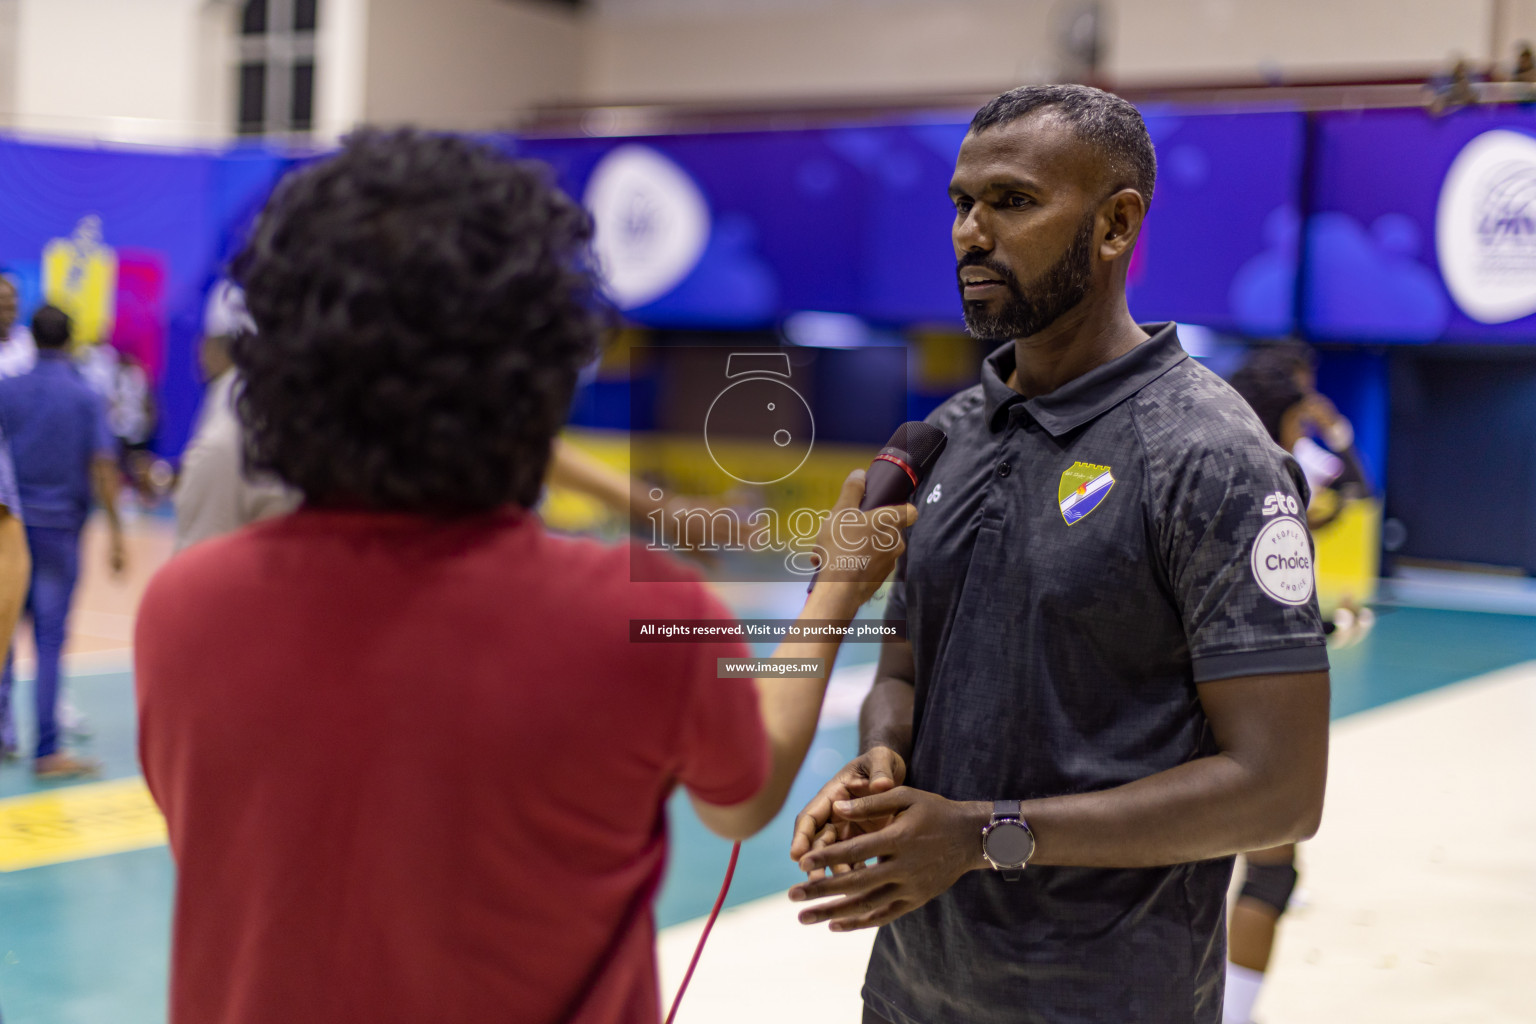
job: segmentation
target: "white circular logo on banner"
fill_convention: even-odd
[[[1536,313],[1536,139],[1513,130],[1486,131],[1469,142],[1452,162],[1443,183],[1438,205],[1436,227],[1437,250],[1442,276],[1457,305],[1471,318],[1483,323],[1504,323]]]
[[[621,309],[637,308],[665,295],[685,279],[701,258],[710,234],[710,216],[705,198],[688,173],[657,150],[630,143],[613,149],[598,163],[589,180],[583,201],[595,221],[594,251],[603,270],[610,296]]]
[[[1263,591],[1275,600],[1288,605],[1302,605],[1311,598],[1314,590],[1314,574],[1310,539],[1306,527],[1298,520],[1287,516],[1272,520],[1265,525],[1256,538],[1252,549],[1251,564],[1254,577]]]

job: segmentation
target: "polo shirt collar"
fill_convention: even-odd
[[[1053,437],[1060,437],[1108,411],[1188,357],[1177,338],[1174,322],[1142,325],[1151,337],[1129,352],[1078,377],[1048,393],[1028,400],[1005,383],[1015,368],[1014,345],[1011,340],[993,351],[985,360],[981,377],[988,427],[994,431],[1000,429],[1007,409],[1019,404]]]

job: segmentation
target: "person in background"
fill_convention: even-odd
[[[1478,102],[1478,95],[1473,80],[1471,67],[1467,60],[1458,57],[1447,76],[1437,76],[1425,84],[1430,92],[1428,106],[1431,113],[1437,115],[1448,113],[1467,106],[1474,105]]]
[[[1366,497],[1370,491],[1353,445],[1353,426],[1317,388],[1315,353],[1304,343],[1287,342],[1257,347],[1229,382],[1252,407],[1274,441],[1296,458],[1308,480],[1311,496],[1306,512],[1309,529],[1316,531],[1334,521],[1347,500]],[[1229,919],[1228,959],[1223,1024],[1249,1024],[1271,957],[1280,918],[1285,914],[1298,880],[1295,843],[1245,854],[1245,881]],[[1356,642],[1373,625],[1373,613],[1367,608],[1340,606],[1325,625],[1333,644]]]
[[[0,274],[0,378],[16,376],[29,371],[36,362],[36,350],[30,331],[19,322],[19,293],[14,281]]]
[[[8,658],[27,593],[31,568],[26,534],[21,517],[21,505],[8,441],[0,433],[0,632]],[[8,762],[17,759],[19,753],[14,721],[7,712],[8,702],[0,707],[0,761]]]
[[[1533,53],[1532,45],[1528,42],[1522,42],[1517,45],[1516,58],[1508,79],[1512,84],[1515,91],[1515,101],[1524,107],[1536,106],[1536,57]]]
[[[37,351],[30,330],[19,322],[19,293],[13,281],[0,274],[0,379],[19,376],[32,370],[37,361]],[[79,738],[91,736],[91,728],[84,715],[74,705],[68,694],[64,693],[59,698],[57,720],[66,733]],[[7,757],[15,757],[14,745],[4,748]]]
[[[1536,57],[1529,42],[1516,42],[1514,62],[1507,69],[1502,64],[1495,64],[1490,73],[1491,80],[1497,82],[1536,83]]]
[[[0,625],[8,653],[26,593],[30,564],[9,443],[0,437]],[[9,277],[0,273],[0,378],[14,376],[28,371],[35,362],[35,348],[30,331],[19,322],[20,305],[18,288]],[[11,761],[19,756],[13,719],[7,713],[8,703],[0,709],[0,761]]]
[[[199,367],[206,384],[203,404],[191,439],[183,455],[180,474],[173,495],[176,526],[174,550],[178,552],[196,543],[270,517],[294,511],[300,501],[299,493],[271,475],[248,475],[243,466],[244,435],[235,404],[240,377],[230,357],[230,343],[240,335],[255,332],[255,325],[246,311],[243,291],[230,281],[216,282],[205,305],[203,338],[198,351]]]
[[[110,409],[117,373],[121,357],[115,346],[105,340],[92,343],[76,342],[73,346],[73,360],[82,378],[101,399],[105,408]]]
[[[1232,376],[1230,383],[1255,411],[1272,439],[1296,459],[1307,479],[1311,495],[1307,510],[1308,527],[1315,530],[1326,526],[1337,517],[1345,501],[1369,496],[1370,489],[1355,449],[1353,425],[1317,387],[1314,350],[1302,343],[1287,342],[1259,346]]]
[[[30,560],[24,528],[19,516],[20,505],[15,476],[7,441],[0,435],[0,625],[8,652],[25,599],[30,571]],[[17,756],[15,740],[0,737],[0,763],[12,760]],[[0,728],[11,729],[9,719],[1,714]]]
[[[1536,84],[1536,56],[1530,43],[1527,42],[1520,44],[1512,79],[1518,82]]]
[[[158,415],[151,379],[143,364],[135,357],[125,353],[120,358],[114,379],[108,414],[110,427],[119,444],[122,472],[143,507],[152,507],[160,498],[153,483],[153,468],[157,458],[150,447],[157,423]]]
[[[170,1016],[171,1024],[268,1024],[272,1022],[658,1024],[652,903],[666,863],[666,801],[681,783],[706,826],[728,839],[753,835],[777,814],[812,739],[838,639],[785,643],[778,655],[820,664],[799,678],[737,678],[718,661],[750,657],[740,640],[678,645],[632,641],[632,619],[734,619],[689,570],[640,545],[613,548],[548,532],[533,512],[578,376],[604,324],[590,252],[591,219],[538,168],[461,137],[365,130],[279,184],[234,268],[260,333],[237,333],[229,352],[242,378],[236,398],[251,468],[274,473],[305,496],[299,510],[187,548],[158,571],[141,602],[134,647],[141,761],[177,863]],[[827,559],[800,618],[846,625],[894,564],[914,506],[859,513],[862,477],[851,473],[821,544]]]
[[[100,399],[84,381],[69,358],[70,320],[59,308],[45,305],[34,314],[31,330],[38,349],[38,364],[25,375],[0,380],[0,428],[10,440],[31,563],[31,581],[25,609],[32,619],[37,651],[36,694],[38,733],[33,772],[42,780],[96,774],[100,763],[62,751],[57,713],[61,686],[60,663],[79,564],[80,536],[91,508],[93,492],[105,512],[109,530],[109,557],[112,573],[121,574],[127,559],[116,503],[118,476],[114,443]],[[10,732],[10,697],[15,670],[9,654],[0,681],[0,708]]]

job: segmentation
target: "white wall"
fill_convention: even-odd
[[[582,71],[584,31],[582,18],[574,12],[551,5],[490,0],[371,0],[368,10],[364,116],[372,124],[411,123],[446,129],[481,130],[509,127],[517,110],[540,103],[572,99],[578,94]]]
[[[1108,71],[1113,79],[1124,81],[1256,77],[1270,68],[1289,74],[1362,76],[1404,69],[1412,71],[1444,64],[1453,52],[1485,60],[1490,43],[1493,0],[1243,0],[1117,0],[1110,21]]]
[[[15,93],[17,44],[17,24],[18,0],[0,0],[0,127],[9,127],[14,116],[16,99]]]
[[[1057,41],[1064,18],[1081,0],[652,0],[593,0],[584,95],[596,102],[850,96],[998,88],[1053,77],[1065,63]],[[1481,62],[1489,58],[1495,6],[1504,11],[1503,50],[1536,30],[1536,0],[1105,0],[1103,76],[1127,84],[1213,79],[1258,79],[1276,71],[1291,77],[1417,74],[1445,64],[1457,52]]]
[[[506,127],[531,106],[561,102],[758,101],[861,98],[994,90],[1057,76],[1065,62],[1059,39],[1065,15],[1085,0],[591,0],[581,12],[532,0],[323,0],[317,49],[316,135],[327,141],[363,121],[475,130]],[[227,139],[234,119],[237,0],[0,0],[0,125],[40,133],[148,143]],[[1256,77],[1275,69],[1288,76],[1414,73],[1443,64],[1454,51],[1484,61],[1496,35],[1506,52],[1516,39],[1536,34],[1536,0],[1106,0],[1104,75],[1123,83]]]
[[[316,71],[314,133],[322,141],[333,140],[364,120],[366,109],[370,0],[322,0],[316,42]]]
[[[34,132],[136,142],[183,142],[220,135],[225,125],[208,120],[200,100],[209,84],[200,80],[203,0],[21,0],[17,21],[16,128]]]
[[[727,100],[835,95],[867,96],[1000,88],[1051,75],[1054,62],[1054,19],[1051,0],[948,0],[944,2],[845,0],[768,0],[756,3],[727,0],[604,0],[590,23],[585,93],[592,101]]]
[[[235,65],[238,58],[237,31],[239,20],[239,7],[237,3],[203,1],[195,13],[195,45],[192,80],[194,92],[187,135],[192,138],[211,141],[221,139],[232,131],[235,115],[237,80]]]

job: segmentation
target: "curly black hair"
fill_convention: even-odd
[[[50,304],[39,307],[35,312],[31,321],[31,330],[36,346],[40,349],[54,350],[64,348],[70,343],[72,335],[72,319],[62,310]]]
[[[1316,356],[1309,346],[1300,342],[1278,342],[1256,346],[1245,362],[1231,377],[1229,382],[1257,413],[1271,437],[1278,443],[1281,435],[1281,423],[1287,411],[1308,396],[1297,379],[1301,372],[1315,370]]]
[[[579,368],[594,357],[606,318],[590,253],[591,219],[555,186],[545,165],[510,159],[489,146],[442,133],[366,130],[347,136],[339,153],[292,173],[280,183],[232,266],[259,332],[233,340],[230,354],[242,380],[236,404],[246,429],[245,458],[250,469],[273,472],[315,505],[454,516],[537,502],[555,434],[566,419]]]

